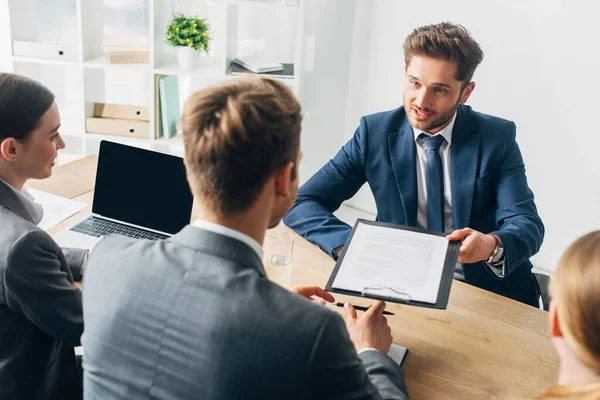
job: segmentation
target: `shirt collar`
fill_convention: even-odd
[[[233,238],[246,244],[255,251],[261,261],[263,257],[263,250],[261,245],[255,240],[249,236],[233,229],[217,224],[203,220],[198,219],[193,221],[192,226],[212,232]]]
[[[437,133],[438,134],[444,137],[445,140],[447,141],[449,146],[451,145],[452,137],[452,131],[455,124],[456,119],[457,115],[457,111],[456,110],[449,124],[446,125],[442,130]],[[413,127],[413,129],[415,141],[417,141],[417,138],[423,133],[430,135],[432,135],[422,130]]]

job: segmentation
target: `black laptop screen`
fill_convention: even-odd
[[[190,222],[193,198],[186,179],[185,169],[182,158],[106,141],[101,141],[92,212],[102,216],[172,234],[177,232]]]

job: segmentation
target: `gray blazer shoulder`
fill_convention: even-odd
[[[380,353],[357,355],[342,318],[335,312],[304,299],[268,281],[259,256],[247,245],[230,237],[188,226],[167,241],[152,242],[109,236],[99,243],[91,254],[84,276],[84,316],[86,325],[82,340],[85,350],[84,367],[86,399],[100,399],[108,392],[113,399],[177,398],[230,399],[262,398],[369,399],[408,399],[401,370],[388,356]]]

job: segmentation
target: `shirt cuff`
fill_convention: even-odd
[[[357,353],[360,354],[364,352],[373,351],[378,351],[376,352],[380,351],[374,348],[365,348],[361,350]]]
[[[497,265],[492,265],[486,262],[486,264],[493,273],[499,278],[504,278],[505,276],[505,268],[506,260],[503,260],[501,264]]]
[[[80,268],[80,275],[82,278],[84,274],[84,270],[88,260],[89,254],[89,249],[85,254],[82,261]]]

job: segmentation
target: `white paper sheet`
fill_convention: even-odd
[[[399,365],[401,365],[404,358],[407,352],[407,348],[396,344],[392,344],[387,354],[390,358],[391,358]]]
[[[34,198],[34,202],[40,204],[45,212],[42,221],[37,225],[42,229],[47,230],[57,225],[61,222],[87,207],[87,204],[58,196],[34,189],[28,189],[28,191]]]
[[[432,303],[436,302],[438,293],[449,241],[444,237],[368,224],[359,223],[350,243],[332,286],[335,288],[361,292],[366,288],[373,288],[369,293],[375,293],[385,296],[393,296],[399,294],[405,294],[412,300]]]

